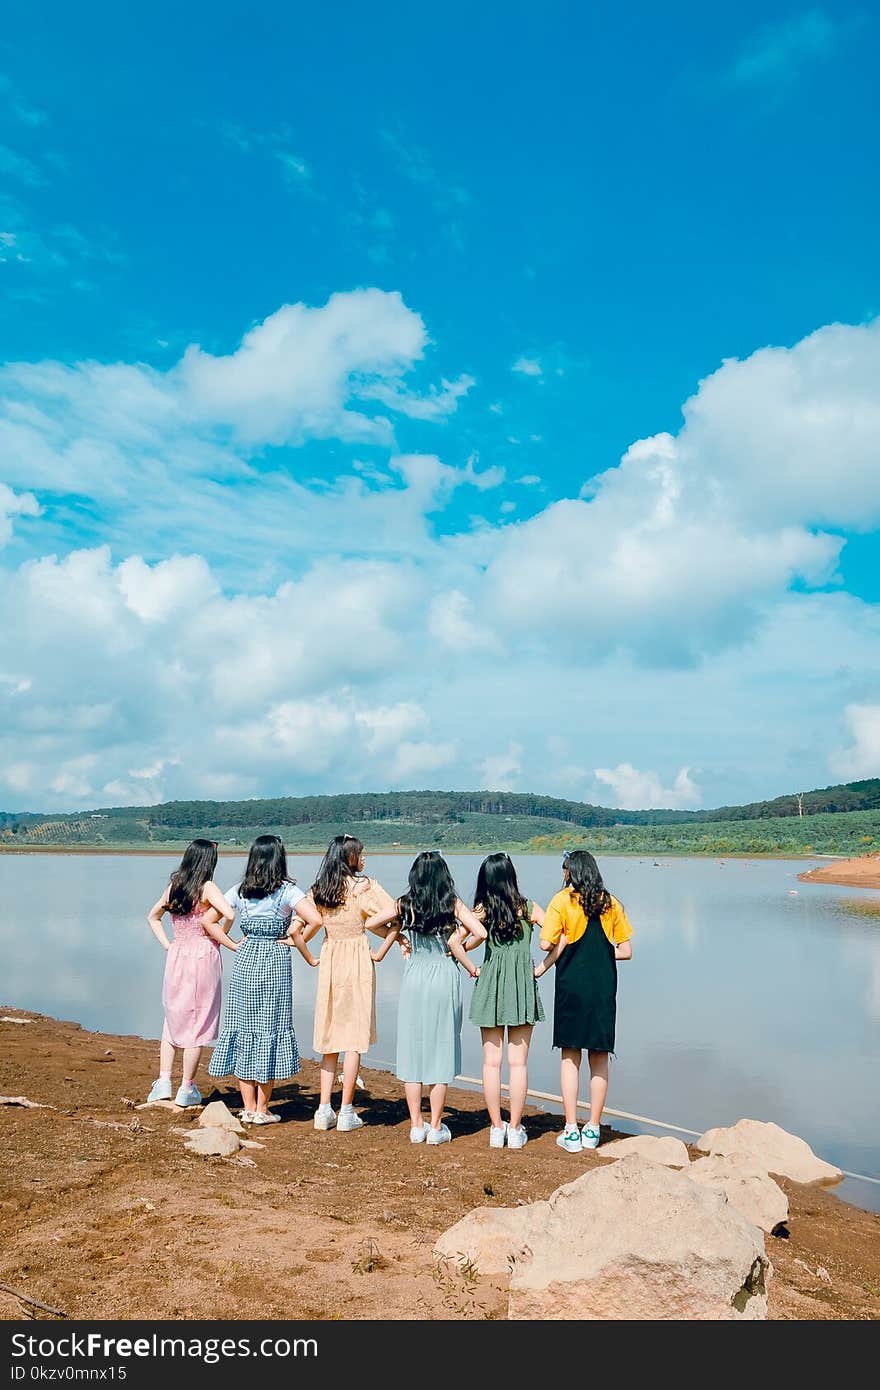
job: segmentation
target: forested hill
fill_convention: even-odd
[[[554,847],[591,830],[590,842],[634,850],[674,848],[715,850],[746,844],[816,849],[834,844],[873,846],[880,823],[880,779],[872,779],[741,805],[702,811],[663,810],[623,810],[528,793],[411,791],[228,801],[179,801],[144,807],[109,807],[71,814],[0,813],[0,846],[169,846],[201,834],[217,838],[224,846],[241,844],[262,830],[280,832],[291,847],[316,847],[341,830],[362,826],[361,837],[373,847],[425,844],[458,848],[518,844],[535,848]]]

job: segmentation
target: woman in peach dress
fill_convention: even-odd
[[[386,938],[379,950],[371,950],[364,926],[366,919],[393,907],[393,899],[379,883],[363,874],[364,854],[362,842],[350,835],[336,836],[329,846],[308,897],[321,914],[325,936],[318,963],[319,975],[315,1008],[313,1048],[322,1055],[320,1103],[313,1120],[316,1130],[338,1129],[344,1132],[360,1128],[363,1122],[352,1107],[361,1057],[376,1040],[375,964],[382,959],[398,934],[389,927],[380,928],[376,934]],[[340,1052],[345,1052],[342,1086],[342,1102],[338,1118],[331,1105]],[[302,935],[307,941],[319,928],[309,927]]]

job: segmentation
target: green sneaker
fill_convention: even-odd
[[[582,1147],[581,1136],[576,1125],[571,1126],[566,1126],[562,1134],[558,1135],[556,1142],[559,1147],[570,1153],[577,1153],[581,1151]]]
[[[581,1132],[581,1145],[582,1149],[587,1150],[598,1148],[600,1141],[600,1129],[598,1125],[585,1124]]]

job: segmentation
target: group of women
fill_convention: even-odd
[[[631,928],[621,904],[607,891],[593,855],[582,849],[563,856],[563,885],[545,910],[521,893],[514,864],[506,853],[491,854],[481,864],[472,908],[462,902],[445,859],[435,851],[420,852],[410,867],[407,890],[396,900],[364,871],[364,847],[352,834],[334,837],[307,894],[291,880],[281,839],[263,834],[253,842],[243,878],[224,894],[213,881],[218,855],[217,842],[198,838],[190,844],[162,896],[149,912],[149,924],[167,954],[163,988],[164,1019],[159,1074],[147,1098],[191,1106],[202,1103],[195,1079],[203,1046],[213,1044],[208,1075],[239,1080],[243,1122],[260,1126],[280,1120],[270,1107],[273,1085],[298,1073],[300,1063],[292,1011],[291,948],[318,971],[313,1047],[322,1057],[315,1129],[353,1131],[365,1123],[353,1107],[361,1057],[376,1041],[375,967],[396,944],[405,958],[398,1004],[396,1074],[405,1088],[412,1143],[443,1144],[453,1137],[443,1118],[447,1089],[461,1069],[462,970],[475,982],[468,1016],[481,1030],[490,1147],[520,1149],[528,1141],[522,1118],[528,1089],[527,1062],[533,1027],[545,1018],[537,981],[555,967],[553,1046],[561,1050],[561,1086],[565,1123],[557,1141],[568,1153],[597,1147],[608,1082],[608,1059],[615,1042],[617,961],[631,958]],[[590,1118],[580,1129],[577,1122],[579,1071],[585,1049],[590,1063]],[[221,1017],[221,947],[236,953],[225,1006]],[[509,1067],[509,1120],[501,1118],[501,1075],[506,1031]],[[177,1050],[183,1050],[183,1081],[174,1094],[171,1075]],[[343,1053],[341,1105],[334,1111],[333,1096]],[[536,965],[531,956],[535,928],[545,955]],[[317,959],[308,944],[323,929],[324,939]],[[161,919],[170,914],[174,936],[169,940]],[[482,964],[475,965],[471,952],[483,946]],[[237,913],[240,936],[230,934]],[[381,943],[371,949],[368,932]],[[429,1113],[422,1111],[427,1086]]]

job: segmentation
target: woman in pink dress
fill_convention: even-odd
[[[218,857],[217,842],[198,838],[190,843],[162,898],[151,908],[147,922],[167,954],[163,983],[164,1024],[160,1049],[160,1072],[149,1093],[148,1102],[172,1099],[172,1073],[177,1048],[184,1050],[182,1083],[173,1100],[181,1107],[199,1106],[202,1097],[194,1081],[203,1046],[215,1043],[219,1029],[222,981],[221,944],[234,951],[236,945],[215,922],[203,920],[212,907],[223,918],[231,920],[235,912],[212,880]],[[170,913],[174,938],[169,942],[162,921],[165,912]]]

